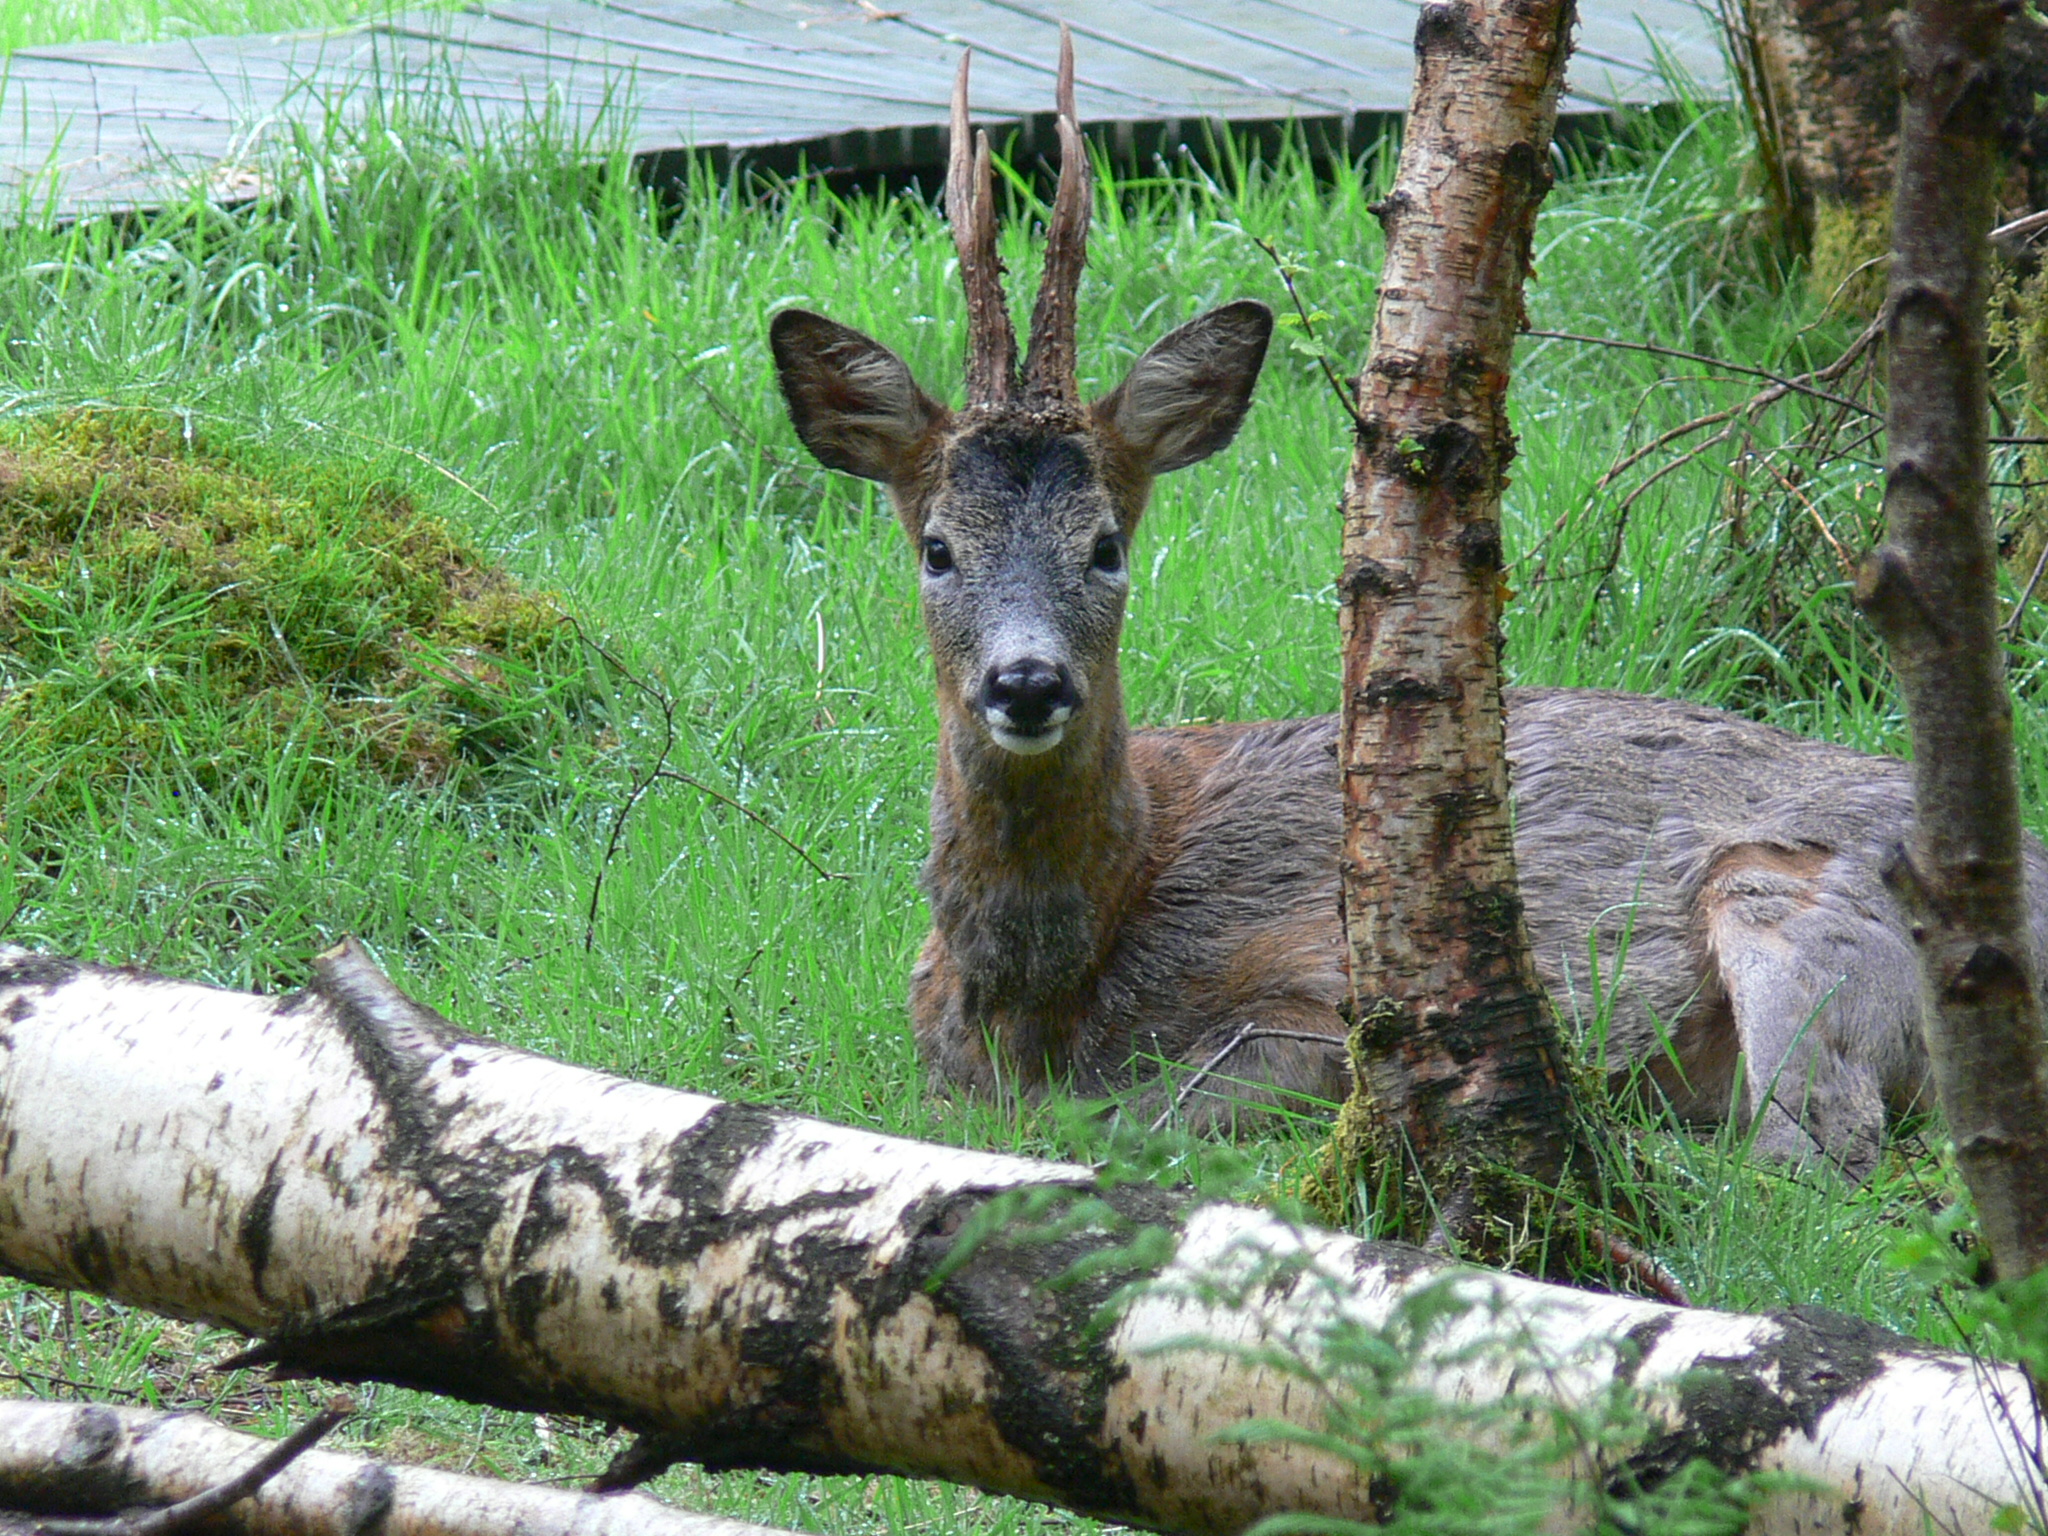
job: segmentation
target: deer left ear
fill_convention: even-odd
[[[1248,409],[1273,328],[1272,311],[1257,301],[1241,300],[1204,314],[1174,331],[1150,348],[1118,387],[1091,407],[1092,417],[1143,474],[1158,475],[1198,462],[1226,446],[1237,432]]]
[[[792,424],[807,448],[826,466],[894,486],[908,479],[920,448],[946,411],[919,388],[907,367],[893,352],[866,335],[808,311],[793,309],[776,314],[770,326],[771,346]]]

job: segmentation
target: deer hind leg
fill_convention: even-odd
[[[1748,843],[1721,850],[1709,868],[1697,905],[1712,977],[1724,995],[1744,1068],[1734,1112],[1757,1119],[1755,1145],[1767,1155],[1797,1162],[1821,1153],[1858,1182],[1873,1170],[1881,1149],[1887,1099],[1913,1073],[1918,1051],[1916,958],[1872,866],[1823,847]]]

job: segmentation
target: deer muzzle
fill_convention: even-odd
[[[978,709],[991,738],[1006,751],[1027,756],[1045,752],[1060,744],[1067,724],[1080,707],[1083,700],[1067,665],[1033,656],[991,665],[984,677]]]

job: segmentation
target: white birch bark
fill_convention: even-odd
[[[1445,1267],[1414,1249],[1293,1227],[1266,1214],[1137,1186],[1102,1195],[1122,1223],[1163,1226],[1175,1240],[1163,1270],[1124,1256],[1077,1284],[1040,1284],[1125,1242],[1100,1229],[1032,1243],[1001,1227],[960,1263],[958,1236],[1005,1191],[1094,1188],[1087,1169],[923,1144],[626,1081],[475,1040],[397,992],[352,944],[320,958],[314,985],[293,997],[257,997],[0,949],[0,1270],[246,1331],[287,1371],[404,1383],[524,1410],[588,1413],[647,1434],[651,1461],[940,1476],[1156,1529],[1219,1536],[1279,1510],[1371,1518],[1365,1477],[1327,1453],[1292,1443],[1219,1443],[1216,1435],[1257,1416],[1323,1428],[1322,1401],[1296,1375],[1230,1346],[1312,1348],[1335,1315],[1375,1328]],[[2026,1405],[2024,1380],[1827,1312],[1748,1317],[1678,1309],[1473,1272],[1458,1282],[1486,1301],[1457,1327],[1526,1333],[1549,1368],[1521,1373],[1520,1390],[1580,1394],[1624,1375],[1656,1406],[1664,1431],[1636,1457],[1649,1476],[1699,1454],[1729,1469],[1785,1467],[1813,1478],[1822,1492],[1777,1500],[1758,1532],[1920,1532],[1924,1510],[1942,1529],[1986,1530],[1994,1508],[2023,1494],[2001,1404]],[[1433,1366],[1433,1386],[1465,1401],[1498,1396],[1510,1374],[1499,1354],[1451,1352]],[[1105,1331],[1085,1327],[1111,1292],[1130,1280],[1152,1281]]]
[[[265,1484],[204,1527],[249,1536],[575,1536],[786,1536],[767,1527],[681,1510],[637,1494],[599,1495],[540,1485],[517,1484],[317,1449],[304,1452]],[[274,1442],[233,1431],[195,1414],[170,1414],[92,1404],[0,1399],[0,1509],[42,1516],[85,1517],[176,1504],[226,1482],[276,1446]]]

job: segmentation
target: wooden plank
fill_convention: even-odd
[[[1135,12],[1128,0],[1065,0],[1056,11],[1028,0],[982,0],[985,4],[1037,22],[1055,37],[1062,20],[1072,27],[1080,53],[1084,39],[1103,48],[1129,53],[1156,66],[1222,85],[1230,92],[1303,104],[1325,112],[1344,110],[1347,104],[1342,94],[1308,83],[1317,79],[1328,82],[1328,69],[1304,76],[1297,62],[1272,53],[1255,60],[1245,59],[1243,47],[1233,49],[1213,31],[1204,31],[1176,12],[1150,8]],[[1184,88],[1199,103],[1214,92],[1193,84]]]
[[[321,132],[331,113],[359,116],[377,90],[454,91],[458,109],[482,125],[523,121],[547,105],[570,132],[589,133],[612,113],[637,152],[654,153],[691,146],[722,156],[766,152],[863,169],[940,161],[953,71],[964,46],[975,50],[975,120],[1015,132],[1019,154],[1046,153],[1058,22],[1071,23],[1080,39],[1080,116],[1125,153],[1178,142],[1197,121],[1317,123],[1325,133],[1355,134],[1358,116],[1406,107],[1417,0],[881,0],[865,10],[853,0],[486,0],[473,12],[402,14],[385,22],[321,32],[127,46],[96,43],[16,52],[0,85],[0,185],[22,188],[56,166],[66,207],[160,197],[165,183],[247,155],[251,124],[297,122]],[[1596,110],[1612,100],[1656,100],[1669,93],[1656,62],[1659,48],[1713,89],[1723,76],[1712,24],[1686,0],[1593,0],[1583,19],[1566,110]]]

